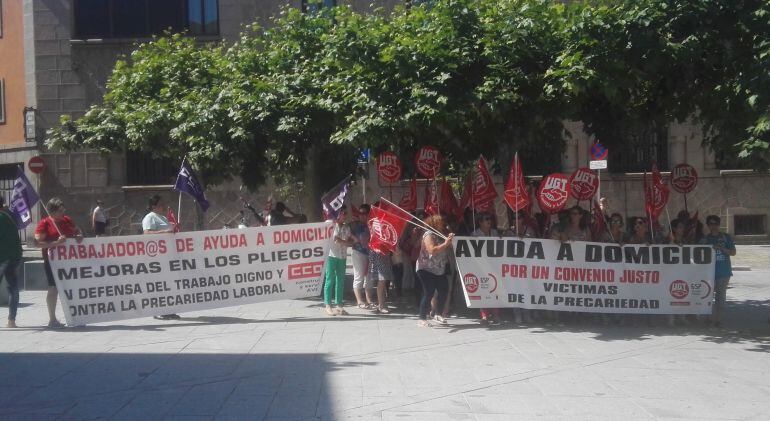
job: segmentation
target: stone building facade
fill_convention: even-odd
[[[117,151],[109,155],[86,151],[63,153],[45,150],[43,143],[46,130],[57,124],[62,114],[81,115],[92,104],[100,102],[105,90],[105,83],[117,59],[132,50],[137,42],[146,41],[153,28],[166,23],[189,31],[202,41],[234,41],[245,25],[256,22],[269,27],[269,17],[278,14],[282,6],[305,8],[305,0],[0,0],[4,32],[0,40],[0,79],[5,80],[6,124],[0,123],[0,192],[9,194],[8,181],[17,165],[25,166],[30,157],[41,154],[48,166],[41,177],[27,175],[37,183],[42,197],[60,196],[65,200],[70,214],[84,228],[89,226],[88,217],[96,199],[103,199],[110,210],[112,235],[138,233],[147,197],[156,193],[163,194],[168,204],[177,204],[178,197],[169,190],[177,162],[159,169],[151,157]],[[710,213],[722,215],[724,228],[746,241],[767,241],[767,220],[770,215],[770,198],[765,193],[770,187],[770,177],[719,165],[717,158],[700,144],[702,136],[696,125],[683,123],[658,131],[654,153],[664,169],[685,161],[697,168],[701,177],[699,186],[688,198],[688,206],[704,215]],[[213,228],[238,222],[241,205],[239,183],[235,182],[208,190],[213,207],[205,216],[198,213],[193,202],[186,196],[182,198],[182,223],[184,228],[200,227]],[[610,198],[612,209],[629,216],[643,213],[641,174],[631,165],[611,167],[612,171],[602,174],[602,194]],[[589,146],[592,141],[583,131],[579,123],[569,123],[568,128],[572,134],[561,160],[562,171],[567,173],[587,164]],[[362,12],[377,7],[391,8],[404,0],[337,0]],[[376,179],[374,168],[370,168],[365,197],[370,200],[390,190]],[[636,157],[636,150],[616,151],[612,160],[634,163],[651,157],[648,149]],[[302,210],[301,194],[290,186],[282,192],[295,192],[287,201],[291,208]],[[273,188],[269,186],[259,193],[246,198],[259,208]],[[670,208],[672,214],[683,207],[682,196],[672,192]],[[352,191],[355,203],[363,200],[364,193],[360,184]],[[399,198],[406,182],[391,189]],[[129,6],[137,4],[145,6],[145,15]],[[144,24],[127,25],[132,16]],[[502,176],[497,176],[498,191],[502,191]],[[504,204],[498,204],[498,212],[504,215]],[[98,14],[106,9],[107,19]],[[332,0],[323,0],[324,4],[336,3]]]

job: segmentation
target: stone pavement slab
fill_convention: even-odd
[[[481,327],[472,316],[452,318],[448,327],[419,328],[412,307],[396,304],[394,315],[380,316],[349,307],[350,316],[326,317],[318,300],[283,301],[184,314],[180,321],[140,319],[61,330],[46,330],[44,292],[22,291],[17,329],[0,329],[0,419],[74,419],[361,420],[468,420],[477,421],[518,420],[770,420],[770,265],[761,263],[770,249],[754,246],[745,252],[747,271],[736,271],[728,293],[729,304],[723,328],[643,326],[547,325],[518,326],[510,322],[494,328]]]

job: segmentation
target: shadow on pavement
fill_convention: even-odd
[[[329,416],[342,399],[332,391],[341,389],[329,386],[327,378],[330,373],[354,366],[375,365],[371,363],[337,363],[326,360],[324,354],[281,354],[135,353],[17,353],[0,357],[0,370],[3,380],[3,392],[0,396],[0,419],[55,418],[72,419],[103,418],[126,419],[160,419],[170,416],[215,416],[242,419],[302,419]],[[354,377],[349,390],[363,387],[360,381],[364,376]]]
[[[647,340],[656,336],[698,336],[709,342],[722,343],[745,344],[747,350],[759,352],[770,352],[770,300],[747,300],[743,301],[729,301],[721,327],[708,326],[704,320],[690,320],[685,326],[678,320],[676,326],[669,326],[667,316],[651,316],[611,317],[607,324],[602,321],[592,320],[592,317],[579,317],[574,313],[562,313],[572,315],[573,319],[567,320],[571,316],[563,317],[563,322],[550,322],[538,321],[527,324],[517,324],[513,322],[511,309],[501,309],[502,323],[496,326],[483,325],[479,323],[451,323],[447,328],[449,333],[472,329],[503,330],[526,329],[535,334],[566,332],[577,333],[581,332],[594,333],[597,340],[608,341]],[[459,319],[478,320],[478,311],[473,309],[464,309],[459,312]]]

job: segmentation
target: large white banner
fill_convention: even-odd
[[[68,324],[77,325],[215,308],[277,300],[319,296],[322,285],[322,270],[331,242],[333,227],[331,222],[229,230],[215,230],[183,233],[91,238],[84,239],[80,244],[71,239],[49,251],[50,261]]]
[[[578,242],[561,243],[555,240],[478,237],[454,237],[454,249],[468,307],[476,308],[514,307],[548,310],[605,313],[694,314],[710,314],[714,280],[714,256],[711,246],[641,245],[625,245]]]

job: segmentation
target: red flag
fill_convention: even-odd
[[[591,226],[592,233],[592,237],[593,241],[599,241],[601,237],[607,229],[606,224],[606,220],[604,215],[599,204],[598,200],[594,200],[593,219],[592,228]]]
[[[167,210],[167,216],[166,214],[167,219],[172,226],[173,226],[174,230],[175,233],[180,231],[180,228],[177,221],[174,213],[171,207],[168,207]]]
[[[452,189],[451,185],[444,179],[441,185],[441,198],[440,196],[441,209],[443,209],[445,214],[452,215],[456,216],[459,220],[462,216],[463,211],[458,204],[457,200]]]
[[[424,206],[424,210],[427,215],[434,215],[439,213],[439,201],[437,193],[433,181],[429,181],[426,185]]]
[[[417,209],[417,185],[416,178],[412,178],[409,189],[405,191],[403,195],[399,204],[400,207],[408,211],[413,212]]]
[[[483,157],[480,157],[476,165],[465,177],[460,203],[460,211],[464,211],[467,207],[472,207],[476,210],[483,212],[490,211],[494,206],[494,199],[498,196],[491,177],[488,171]]]
[[[530,195],[523,175],[523,171],[518,157],[518,153],[516,153],[514,158],[512,161],[508,179],[505,185],[504,198],[506,202],[514,212],[526,208],[530,205]]]
[[[466,173],[463,184],[463,188],[459,204],[460,208],[464,211],[466,209],[471,206],[472,182],[471,173]]]
[[[407,223],[411,220],[412,216],[398,208],[386,202],[381,202],[380,207],[372,206],[368,223],[370,234],[370,239],[369,248],[380,253],[393,252],[397,245]]]
[[[651,219],[653,223],[656,222],[659,216],[665,207],[667,203],[669,195],[669,190],[663,181],[662,177],[657,167],[657,165],[653,164],[652,175],[652,182],[648,183],[645,171],[644,178],[645,206],[645,210]]]
[[[488,171],[483,157],[480,157],[477,163],[476,169],[473,173],[472,186],[472,204],[478,209],[483,208],[488,208],[490,203],[498,196],[492,179]]]

